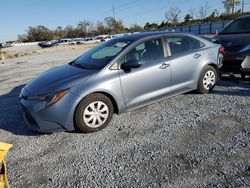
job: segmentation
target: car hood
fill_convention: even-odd
[[[26,85],[24,89],[30,94],[28,95],[44,95],[64,90],[80,84],[84,82],[85,81],[97,71],[95,70],[88,70],[75,67],[72,66],[68,64],[66,65],[60,66],[47,71],[43,73],[27,85]]]
[[[247,48],[248,45],[249,47],[250,41],[250,34],[227,34],[225,35],[217,35],[216,38],[218,38],[220,43],[224,47],[226,51],[231,51],[238,52],[245,48]]]

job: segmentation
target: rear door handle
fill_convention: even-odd
[[[192,56],[197,59],[201,57],[201,54],[197,53],[194,54],[196,55]]]
[[[163,63],[160,67],[160,69],[165,69],[171,65],[167,63]]]

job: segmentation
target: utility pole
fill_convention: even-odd
[[[4,45],[0,43],[0,59],[3,60],[4,60],[4,56],[1,50],[3,46]]]
[[[115,14],[115,9],[114,5],[112,5],[113,17],[116,21]]]
[[[244,8],[245,2],[246,1],[242,0],[242,13],[244,13]]]
[[[236,1],[232,0],[232,13],[234,13],[235,3],[235,2]]]

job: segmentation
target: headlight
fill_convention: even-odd
[[[23,95],[24,88],[22,88],[20,94],[19,95],[19,99],[21,99]]]
[[[47,95],[46,102],[46,107],[50,106],[56,103],[66,95],[66,93],[70,90],[66,90],[62,91],[54,95],[48,96]]]
[[[29,96],[25,98],[28,100],[37,100],[42,101],[46,100],[46,96]]]
[[[65,95],[69,90],[65,90],[60,92],[59,92],[55,94],[48,95],[38,96],[31,96],[27,97],[26,96],[27,100],[31,100],[46,101],[46,107],[48,107],[54,104],[64,97]]]

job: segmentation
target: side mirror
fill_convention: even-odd
[[[127,62],[126,62],[121,65],[121,69],[125,71],[126,72],[130,72],[132,68],[139,68],[141,65],[139,61],[137,60],[131,60]]]
[[[212,41],[214,43],[219,44],[220,42],[221,41],[217,38],[212,38],[211,42]]]

